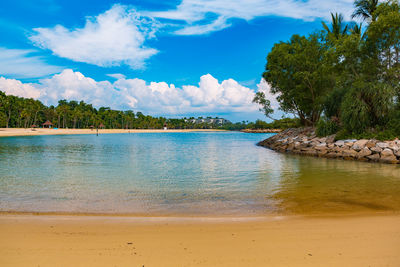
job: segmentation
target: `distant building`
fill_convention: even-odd
[[[190,122],[194,124],[199,124],[203,123],[210,124],[219,125],[223,125],[229,123],[230,123],[230,121],[222,118],[212,118],[210,117],[206,118],[202,118],[200,117],[196,119],[195,118],[189,119],[185,119],[185,122]]]

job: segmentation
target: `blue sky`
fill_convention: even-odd
[[[12,0],[5,0],[0,11],[0,78],[0,90],[20,96],[37,98],[48,104],[55,104],[60,98],[84,100],[99,106],[109,106],[113,108],[130,109],[154,115],[164,115],[174,117],[196,115],[218,115],[234,120],[251,120],[264,117],[257,110],[257,106],[251,103],[251,98],[258,89],[268,93],[268,84],[260,81],[267,55],[274,43],[288,40],[292,34],[307,34],[320,29],[321,20],[329,19],[329,12],[341,12],[348,16],[352,9],[352,1],[346,0],[329,1],[305,0],[259,0],[237,1],[220,0],[208,1],[191,0],[175,1],[110,1]],[[271,102],[277,107],[276,101]]]

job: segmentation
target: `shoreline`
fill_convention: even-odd
[[[89,134],[96,135],[96,130],[86,129],[60,129],[36,128],[33,130],[30,128],[0,128],[0,137],[26,136],[31,136],[54,135],[68,135]],[[166,130],[160,129],[99,129],[98,133],[101,134],[131,133],[176,133],[199,132],[224,132],[227,130],[213,129],[170,129]]]
[[[320,137],[316,137],[315,129],[310,127],[306,128],[291,128],[275,135],[260,142],[256,145],[262,146],[282,153],[288,153],[306,156],[322,157],[326,158],[335,159],[352,160],[366,162],[375,162],[391,164],[400,164],[400,140],[379,141],[375,139],[363,139],[335,140],[335,135]]]
[[[9,215],[0,215],[0,265],[5,266],[144,266],[328,266],[398,266],[400,262],[400,215],[381,215],[338,217],[284,217],[247,221],[220,221],[216,220],[200,221],[189,220],[183,221],[150,219],[138,220],[134,218],[112,217]]]

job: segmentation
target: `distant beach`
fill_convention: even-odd
[[[49,135],[61,135],[84,134],[96,134],[96,129],[62,129],[34,128],[36,129],[28,128],[0,128],[0,137],[15,136],[26,136]],[[223,131],[225,130],[213,129],[169,129],[165,130],[161,129],[99,129],[98,132],[100,134],[127,133],[161,133],[184,132],[208,132]]]

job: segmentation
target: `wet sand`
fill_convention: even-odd
[[[89,129],[56,129],[38,128],[34,129],[28,128],[0,128],[0,137],[15,136],[26,136],[49,135],[60,135],[83,134],[96,134],[96,129],[93,130]],[[170,129],[166,130],[160,129],[99,129],[99,134],[124,133],[161,133],[184,132],[196,132],[203,131],[201,132],[216,131],[223,131],[225,130],[209,129]]]
[[[385,215],[314,217],[228,218],[205,218],[143,217],[43,215],[4,215],[0,216],[0,266],[400,266],[400,214]]]

